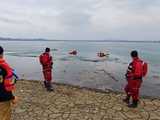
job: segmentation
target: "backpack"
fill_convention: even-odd
[[[3,91],[4,89],[4,78],[6,75],[7,74],[5,69],[1,67],[0,68],[0,91]]]
[[[148,71],[148,67],[147,63],[141,60],[139,60],[136,64],[136,71],[135,69],[136,74],[140,77],[145,77]]]
[[[147,74],[148,70],[148,64],[145,62],[143,62],[142,65],[143,70],[142,75],[144,78]]]
[[[0,84],[4,83],[3,82],[3,80],[6,75],[7,74],[5,69],[1,67],[0,68]]]

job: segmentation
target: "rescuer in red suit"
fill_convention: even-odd
[[[51,86],[52,76],[52,64],[53,66],[52,56],[50,54],[50,48],[46,48],[44,53],[41,54],[39,58],[40,62],[42,66],[44,78],[44,84],[47,90],[49,91],[53,91],[52,84]]]
[[[71,55],[77,55],[77,50],[73,50],[68,53]]]
[[[10,120],[11,118],[11,104],[16,104],[18,100],[18,98],[17,97],[13,95],[13,91],[15,90],[15,83],[13,70],[10,66],[6,61],[4,58],[4,51],[3,47],[0,46],[0,120]]]
[[[127,103],[128,105],[128,107],[135,108],[138,106],[139,97],[139,93],[141,85],[143,81],[142,80],[143,77],[146,76],[147,72],[147,63],[143,62],[138,56],[138,52],[134,50],[134,51],[131,52],[132,62],[129,64],[126,75],[127,83],[127,85],[125,87],[125,91],[127,95],[127,96],[123,101]],[[130,105],[130,97],[132,97],[132,102]]]

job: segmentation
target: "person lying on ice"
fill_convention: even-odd
[[[42,66],[43,73],[44,77],[44,84],[48,92],[49,91],[53,91],[52,84],[51,85],[52,77],[52,68],[53,64],[52,57],[50,54],[50,48],[46,48],[44,53],[41,54],[39,58],[40,62],[40,63]]]
[[[125,99],[123,101],[128,104],[128,107],[132,108],[136,108],[138,106],[139,98],[139,93],[141,85],[143,81],[142,80],[144,76],[146,76],[148,70],[147,69],[147,63],[143,62],[138,56],[138,52],[134,50],[134,51],[131,52],[132,62],[129,64],[126,75],[127,83],[127,85],[125,87],[125,91],[127,95]],[[130,97],[132,97],[132,102],[130,105]]]

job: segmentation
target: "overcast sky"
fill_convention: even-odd
[[[160,40],[160,0],[0,0],[0,36],[3,37],[29,38],[36,38],[59,39],[67,39],[78,40],[76,39],[87,40],[89,39],[94,40],[115,40],[119,39],[124,40]]]

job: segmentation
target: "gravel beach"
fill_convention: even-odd
[[[127,107],[127,105],[122,102],[122,98],[124,97],[124,93],[118,93],[107,90],[104,92],[97,90],[77,87],[68,85],[60,84],[54,84],[55,92],[47,92],[43,86],[43,81],[32,81],[22,80],[17,82],[17,89],[15,94],[20,97],[20,100],[16,107],[13,107],[12,114],[12,120],[160,120],[160,99],[152,98],[143,98],[141,99],[139,107],[135,109],[131,109]]]

